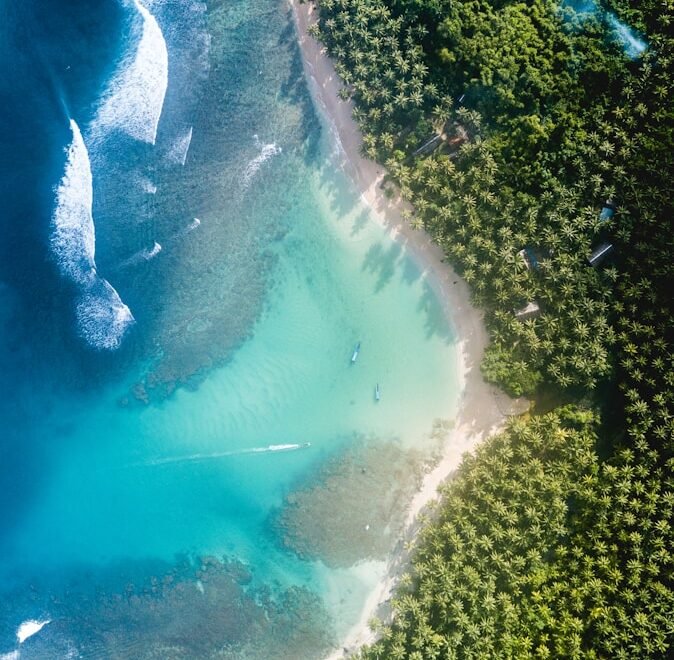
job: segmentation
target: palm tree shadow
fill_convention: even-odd
[[[457,343],[457,338],[453,330],[450,326],[436,294],[428,282],[424,280],[423,285],[423,292],[417,304],[417,310],[425,316],[424,325],[426,337],[428,339],[438,338],[447,345]]]
[[[364,209],[353,219],[350,235],[353,239],[367,226],[370,221],[370,214],[368,209]]]
[[[377,275],[377,280],[375,286],[375,293],[379,293],[383,288],[389,284],[398,269],[400,263],[403,250],[402,246],[396,242],[391,243],[388,249],[384,249],[383,243],[379,242],[372,245],[368,250],[364,258],[362,266],[363,271],[372,273]]]
[[[329,208],[336,216],[340,221],[351,214],[360,204],[356,191],[348,187],[353,185],[350,181],[346,179],[346,175],[340,172],[337,165],[327,158],[323,165],[319,170],[319,177],[320,188],[329,202]],[[344,177],[342,185],[339,185],[338,176]],[[362,212],[367,213],[366,208]]]
[[[407,257],[404,261],[402,272],[403,281],[408,285],[412,285],[421,278],[422,274],[421,271],[411,258]]]

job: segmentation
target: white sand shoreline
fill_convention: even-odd
[[[296,0],[289,0],[292,6],[305,73],[314,102],[331,126],[343,155],[342,166],[360,192],[365,203],[374,211],[373,215],[386,229],[390,236],[404,245],[435,291],[457,338],[457,372],[461,393],[455,425],[447,439],[441,459],[431,472],[426,475],[421,489],[412,500],[405,523],[404,540],[389,559],[387,573],[367,599],[360,619],[330,658],[339,658],[376,638],[367,624],[373,616],[387,617],[387,606],[399,574],[404,571],[408,560],[405,545],[414,538],[419,526],[419,515],[437,496],[438,487],[450,477],[460,464],[464,453],[473,451],[479,443],[502,427],[507,416],[527,407],[527,402],[521,400],[513,401],[495,387],[486,383],[481,376],[479,365],[488,340],[482,312],[471,304],[468,286],[445,261],[442,251],[424,230],[413,230],[400,214],[404,202],[388,199],[380,186],[386,171],[382,166],[361,156],[360,150],[362,139],[357,123],[352,118],[353,103],[339,99],[338,92],[342,85],[322,45],[309,36],[307,29],[318,17],[313,1],[301,4]]]

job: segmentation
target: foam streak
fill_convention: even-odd
[[[119,266],[119,269],[134,266],[152,259],[162,251],[162,245],[155,241],[152,248],[144,248],[122,262]]]
[[[180,135],[169,151],[168,156],[170,160],[184,166],[186,161],[192,138],[193,128],[190,126],[187,131]]]
[[[274,143],[266,144],[262,145],[259,141],[258,136],[255,134],[254,138],[261,150],[259,154],[249,162],[244,171],[242,179],[242,188],[246,190],[263,164],[272,157],[281,153],[283,150]]]

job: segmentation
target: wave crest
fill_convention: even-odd
[[[79,284],[88,284],[95,276],[94,254],[95,250],[95,237],[92,213],[93,199],[93,184],[90,160],[80,129],[75,121],[71,119],[70,126],[73,136],[71,144],[67,151],[67,159],[64,174],[56,190],[57,203],[52,220],[52,228],[51,245],[63,274]]]
[[[172,161],[183,166],[185,165],[192,138],[193,130],[192,125],[189,128],[180,134],[168,151],[168,158]]]
[[[51,620],[31,620],[23,621],[19,627],[16,634],[17,639],[20,645],[21,644],[30,637],[38,633],[43,627],[51,622]]]
[[[93,133],[99,137],[114,128],[121,130],[133,138],[147,143],[154,144],[168,84],[168,51],[162,32],[155,18],[139,0],[130,0],[140,16],[140,24],[134,24],[134,32],[137,37],[137,47],[124,57],[100,105],[92,126]]]
[[[76,314],[80,336],[92,347],[98,350],[113,350],[119,347],[128,328],[134,323],[134,319],[127,305],[123,303],[116,290],[104,278],[98,278],[94,284],[82,293],[76,307]]]
[[[113,349],[118,347],[126,330],[134,321],[129,309],[121,300],[115,289],[104,279],[97,274],[95,262],[95,234],[92,210],[93,204],[93,180],[88,152],[78,125],[72,118],[70,124],[73,137],[67,152],[67,159],[64,174],[56,190],[56,204],[52,219],[51,248],[62,274],[80,288],[80,297],[76,310],[79,333],[92,348],[99,349]]]
[[[154,241],[152,248],[147,247],[142,249],[120,263],[118,268],[122,269],[125,268],[137,265],[150,260],[157,256],[162,250],[162,246],[158,242]]]

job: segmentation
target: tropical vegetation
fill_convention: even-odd
[[[601,5],[589,0],[319,0],[320,20],[314,30],[334,59],[364,136],[364,154],[387,165],[388,180],[413,207],[410,222],[427,230],[469,284],[476,302],[485,308],[491,341],[482,366],[485,376],[513,394],[574,404],[516,421],[467,461],[419,540],[412,568],[395,599],[393,622],[380,628],[380,641],[362,652],[363,658],[665,658],[671,652],[674,634],[674,436],[673,267],[674,125],[673,90],[674,4],[669,0],[607,0]]]

